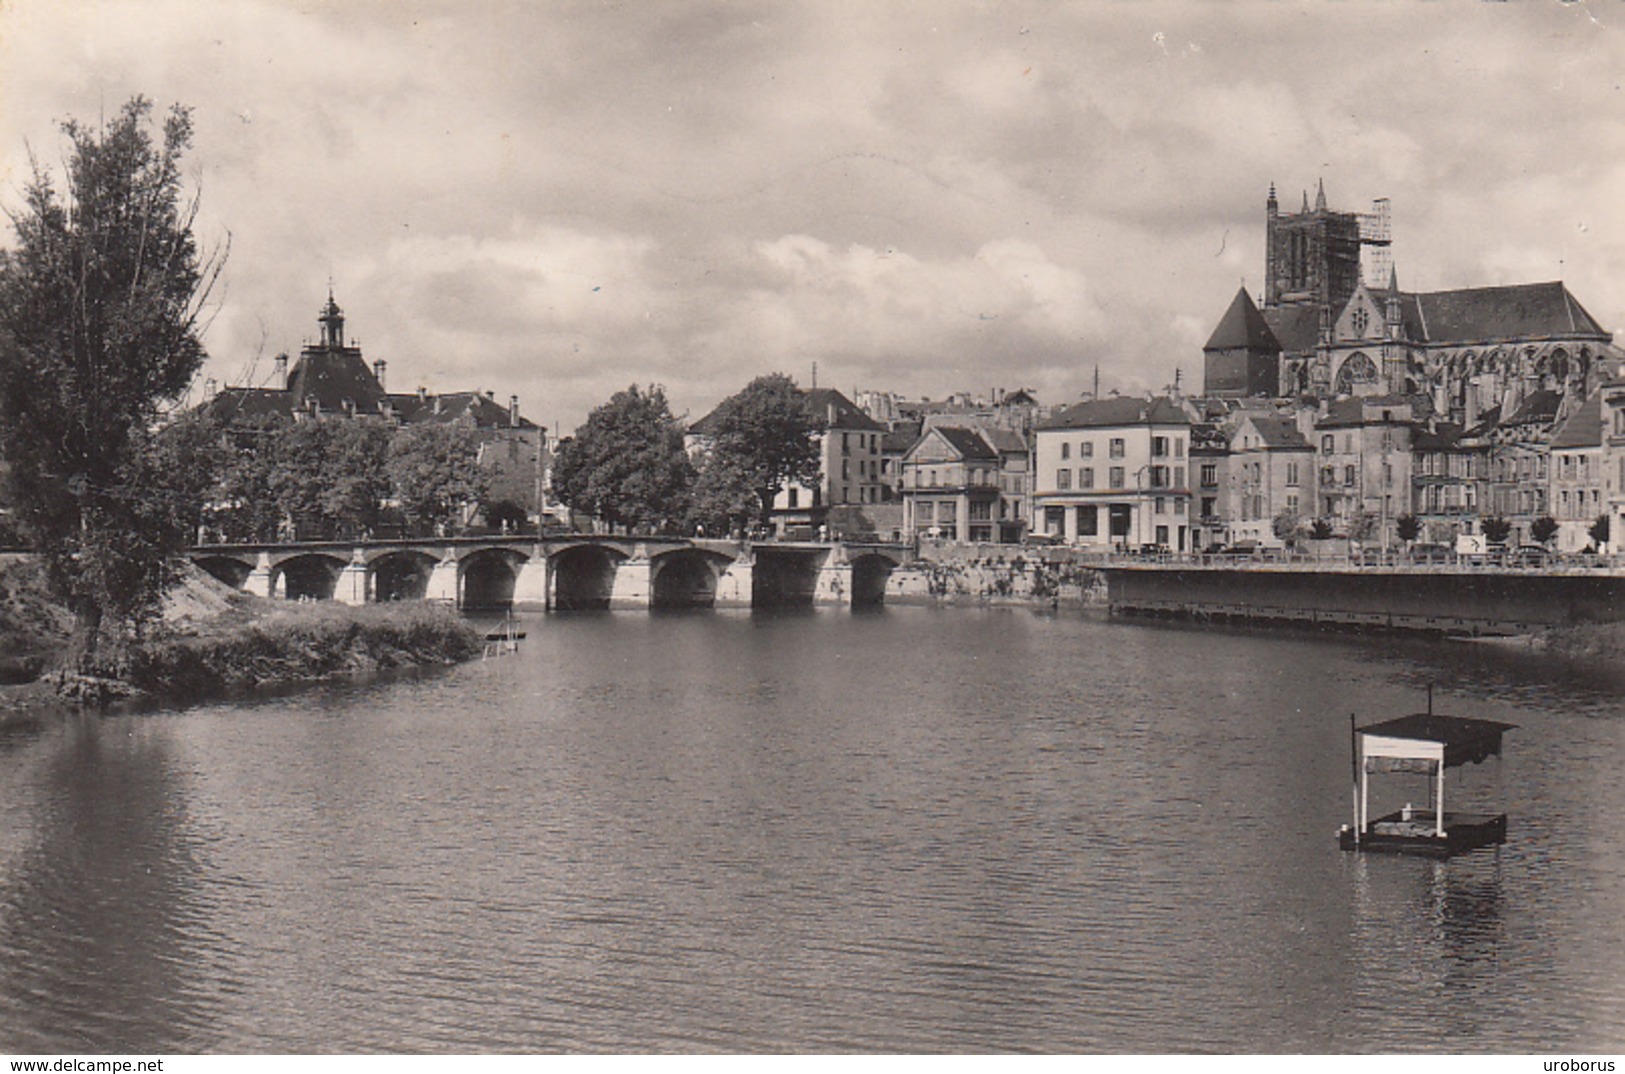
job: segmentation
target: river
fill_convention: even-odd
[[[535,615],[519,653],[429,674],[149,714],[51,719],[0,737],[0,1052],[856,1051],[1582,1052],[1625,1048],[1625,710],[1619,678],[1527,654],[1460,643],[1236,633],[1112,621],[1085,611],[902,607],[853,612]],[[1508,845],[1445,862],[1340,853],[1334,834],[1349,812],[1349,714],[1368,721],[1419,709],[1432,682],[1438,710],[1514,722],[1503,760],[1468,769],[1456,783],[1511,814]]]

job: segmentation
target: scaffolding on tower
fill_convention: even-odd
[[[1373,286],[1382,287],[1386,286],[1392,271],[1391,207],[1389,198],[1374,199],[1370,213],[1357,213],[1363,257],[1362,272],[1365,280]]]

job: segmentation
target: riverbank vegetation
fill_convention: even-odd
[[[483,649],[483,637],[449,606],[416,602],[354,607],[328,602],[291,603],[266,600],[232,590],[195,568],[180,567],[180,580],[166,595],[161,616],[137,633],[100,648],[92,664],[67,660],[74,617],[51,597],[41,565],[29,556],[7,556],[0,563],[0,692],[0,713],[64,704],[101,705],[128,700],[182,702],[264,688],[354,676],[407,667],[444,665],[477,656]]]
[[[1618,662],[1625,657],[1625,623],[1589,623],[1549,629],[1538,640],[1545,651],[1568,659]]]

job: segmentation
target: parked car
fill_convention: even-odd
[[[1512,566],[1533,567],[1541,567],[1546,565],[1551,558],[1551,554],[1546,547],[1538,545],[1522,545],[1508,553],[1506,559],[1507,564]]]
[[[1415,563],[1438,564],[1451,562],[1455,557],[1454,549],[1446,545],[1435,543],[1418,543],[1410,546],[1407,553],[1410,560]]]

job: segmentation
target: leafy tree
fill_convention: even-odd
[[[1503,517],[1495,516],[1483,520],[1482,526],[1483,534],[1488,541],[1495,544],[1501,544],[1505,542],[1512,532],[1512,523]]]
[[[1417,539],[1422,531],[1422,523],[1415,515],[1407,513],[1399,517],[1396,521],[1396,531],[1399,538],[1407,544]]]
[[[1598,516],[1588,529],[1588,534],[1594,544],[1600,549],[1610,538],[1610,517],[1606,514]]]
[[[479,468],[479,442],[473,426],[459,422],[411,425],[397,432],[388,449],[387,473],[395,495],[410,526],[422,534],[448,530],[455,522],[464,506],[481,500],[486,492],[485,476]]]
[[[1316,540],[1327,540],[1333,536],[1333,528],[1330,522],[1323,518],[1316,518],[1311,524],[1309,530],[1310,538]]]
[[[1535,542],[1542,545],[1548,544],[1557,534],[1560,528],[1559,524],[1552,516],[1542,516],[1537,518],[1531,523],[1530,532],[1531,539]]]
[[[712,414],[708,435],[707,469],[717,469],[705,479],[707,490],[714,490],[720,503],[737,503],[745,495],[754,494],[763,524],[770,520],[774,500],[786,483],[816,485],[820,476],[822,419],[810,410],[806,397],[790,378],[779,373],[756,378],[742,390],[722,402]]]
[[[529,514],[524,506],[510,499],[488,500],[481,505],[481,513],[487,526],[497,530],[516,533],[522,532],[529,520]]]
[[[358,418],[300,421],[285,429],[276,440],[275,468],[270,476],[270,488],[282,514],[293,522],[297,538],[358,538],[376,528],[390,485],[385,469],[391,438],[391,427],[379,419]]]
[[[1348,525],[1348,534],[1351,539],[1364,542],[1378,536],[1380,525],[1380,519],[1376,514],[1366,511],[1362,511],[1350,518]]]
[[[726,536],[732,532],[745,533],[752,518],[756,517],[761,509],[759,493],[752,487],[742,461],[736,457],[722,455],[713,448],[706,450],[699,459],[689,522],[692,531],[718,537]]]
[[[663,388],[653,385],[641,392],[635,384],[592,411],[584,425],[560,445],[553,468],[553,488],[559,500],[571,508],[591,514],[609,524],[655,530],[672,527],[688,514],[694,471],[683,446],[683,432],[670,411]]]
[[[218,469],[214,501],[206,510],[206,522],[223,540],[266,542],[277,539],[283,516],[277,488],[284,440],[291,428],[275,417],[238,418],[222,421],[223,458]]]
[[[1286,510],[1282,510],[1272,519],[1272,531],[1277,538],[1289,545],[1295,544],[1298,539],[1306,532],[1305,525],[1296,513]]]
[[[93,665],[104,622],[120,630],[155,613],[175,555],[191,538],[172,511],[154,505],[155,470],[141,458],[161,405],[180,397],[204,359],[198,320],[223,264],[223,255],[201,258],[192,232],[198,202],[183,197],[180,161],[192,141],[190,113],[176,105],[155,132],[150,101],[136,96],[103,126],[62,125],[69,144],[61,191],[50,172],[36,160],[19,209],[7,210],[17,243],[0,254],[0,451],[8,462],[11,499],[22,528],[43,558],[51,586],[72,608],[76,622],[68,660],[82,667]]]

